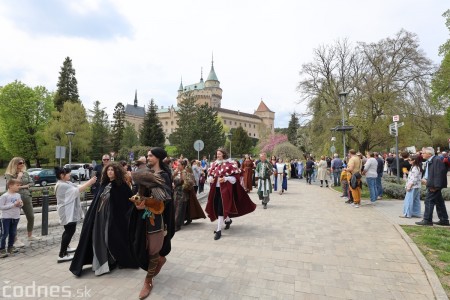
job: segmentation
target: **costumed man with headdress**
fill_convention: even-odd
[[[140,267],[147,271],[143,287],[140,292],[139,298],[144,299],[149,295],[153,287],[153,279],[159,272],[166,261],[165,255],[168,255],[171,249],[171,239],[175,233],[174,222],[174,210],[172,192],[171,170],[163,161],[167,156],[166,150],[158,147],[149,149],[147,159],[148,167],[140,169],[132,174],[133,181],[138,185],[138,194],[129,199],[135,203],[135,207],[131,210],[129,227],[130,231],[132,253],[133,253]]]
[[[205,210],[211,222],[218,220],[217,229],[215,232],[214,240],[221,239],[221,230],[223,222],[225,221],[225,230],[229,229],[232,222],[231,217],[238,217],[253,212],[257,206],[251,200],[243,188],[239,183],[240,175],[240,171],[233,162],[228,160],[228,154],[225,149],[219,148],[216,153],[216,161],[212,164],[208,171],[208,176],[210,184],[210,191],[208,197],[208,201]]]

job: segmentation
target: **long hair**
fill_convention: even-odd
[[[414,155],[410,157],[410,161],[412,162],[412,166],[418,167],[421,173],[423,173],[422,163],[422,159],[421,155]]]
[[[125,174],[126,174],[124,169],[120,164],[112,162],[113,163],[109,163],[104,166],[102,171],[100,185],[105,185],[111,181],[107,175],[107,172],[108,168],[112,167],[114,172],[115,178],[114,180],[119,187],[124,181],[125,183]]]
[[[225,148],[221,147],[217,149],[216,152],[218,151],[222,153],[223,157],[224,160],[229,158],[228,152],[227,152]]]
[[[25,160],[21,157],[16,157],[12,158],[8,165],[8,166],[5,171],[5,175],[6,174],[13,176],[16,176],[18,172],[17,171],[17,167],[19,163],[19,162],[23,161],[24,162],[24,166],[23,171],[26,171],[26,167]]]

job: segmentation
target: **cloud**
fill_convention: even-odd
[[[116,9],[111,3],[104,1],[76,1],[42,0],[38,1],[24,0],[5,0],[2,4],[9,18],[19,29],[27,32],[33,36],[54,36],[77,37],[93,39],[109,39],[116,36],[130,36],[133,32],[130,24]]]

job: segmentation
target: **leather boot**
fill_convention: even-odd
[[[140,300],[147,298],[150,294],[153,287],[153,281],[152,283],[153,278],[145,278],[144,284],[139,294],[139,299],[142,299]]]
[[[160,256],[159,259],[158,264],[156,268],[154,276],[157,276],[165,263],[166,263],[167,259],[163,256]]]

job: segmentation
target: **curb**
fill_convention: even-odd
[[[405,233],[401,226],[397,224],[393,224],[393,225],[403,238],[406,242],[418,261],[426,275],[434,294],[435,299],[442,300],[447,300],[449,299],[437,275],[420,250],[410,237]]]

